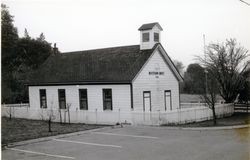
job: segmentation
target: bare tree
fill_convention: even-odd
[[[7,108],[6,106],[6,113],[11,121],[12,118],[12,113],[14,108],[12,106],[8,106]]]
[[[66,105],[68,114],[68,122],[70,125],[70,111],[71,103],[67,103]]]
[[[60,108],[58,109],[60,120],[60,124],[62,124],[62,120],[61,109]]]
[[[249,61],[246,61],[247,57],[250,56],[246,53],[249,52],[243,47],[238,45],[235,39],[229,39],[231,40],[226,40],[226,43],[219,44],[211,43],[207,48],[205,55],[205,57],[202,57],[198,56],[198,59],[202,65],[206,68],[211,71],[211,75],[215,78],[218,84],[219,90],[220,95],[222,96],[226,103],[233,103],[236,98],[239,92],[244,86],[244,79],[243,74],[246,68]]]
[[[207,88],[204,88],[204,92],[205,91],[201,96],[201,99],[204,101],[207,106],[208,107],[212,110],[213,120],[213,124],[216,125],[217,121],[215,106],[215,105],[217,101],[217,95],[219,91],[218,90],[218,86],[217,82],[215,78],[211,73],[211,70],[209,70],[205,73],[207,73],[208,79],[206,83],[208,84],[204,85]]]
[[[39,115],[42,121],[45,120],[44,109],[45,108],[40,108],[39,113]]]
[[[52,132],[51,125],[52,119],[53,121],[56,117],[53,110],[53,101],[51,101],[50,104],[49,108],[46,108],[45,113],[43,112],[40,113],[40,115],[43,121],[44,120],[48,122],[48,131],[51,132]]]
[[[52,106],[49,110],[48,108],[47,114],[48,128],[49,132],[52,132],[51,125],[52,120],[56,119],[55,118],[54,111],[53,112],[53,108]]]

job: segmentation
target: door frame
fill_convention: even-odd
[[[167,111],[167,107],[166,96],[166,92],[169,92],[170,94],[169,98],[170,96],[170,110],[172,110],[172,97],[171,90],[164,90],[164,97],[165,107],[165,111]]]
[[[143,110],[145,113],[145,99],[148,98],[149,98],[150,102],[150,113],[152,111],[151,102],[151,91],[143,91]],[[145,97],[145,93],[149,93],[149,97]]]

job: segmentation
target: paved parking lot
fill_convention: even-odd
[[[79,160],[119,160],[179,160],[224,160],[248,160],[250,156],[250,141],[249,128],[224,130],[192,130],[172,129],[165,127],[140,127],[124,126],[126,127],[110,129],[110,127],[97,130],[79,135],[75,135],[62,138],[56,138],[46,141],[18,146],[11,148],[2,151],[2,159],[7,160],[12,160],[16,159],[23,160],[55,160],[59,159],[66,160],[74,159]]]

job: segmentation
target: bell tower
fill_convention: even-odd
[[[143,50],[152,49],[153,47],[156,43],[160,43],[161,36],[160,33],[163,29],[162,28],[158,22],[153,23],[144,24],[138,29],[140,32],[140,50]]]

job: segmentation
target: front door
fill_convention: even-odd
[[[171,94],[171,90],[165,90],[164,94],[165,102],[165,110],[172,110]]]
[[[152,108],[151,107],[151,92],[149,91],[144,91],[143,94],[143,111],[146,112],[150,112]]]

